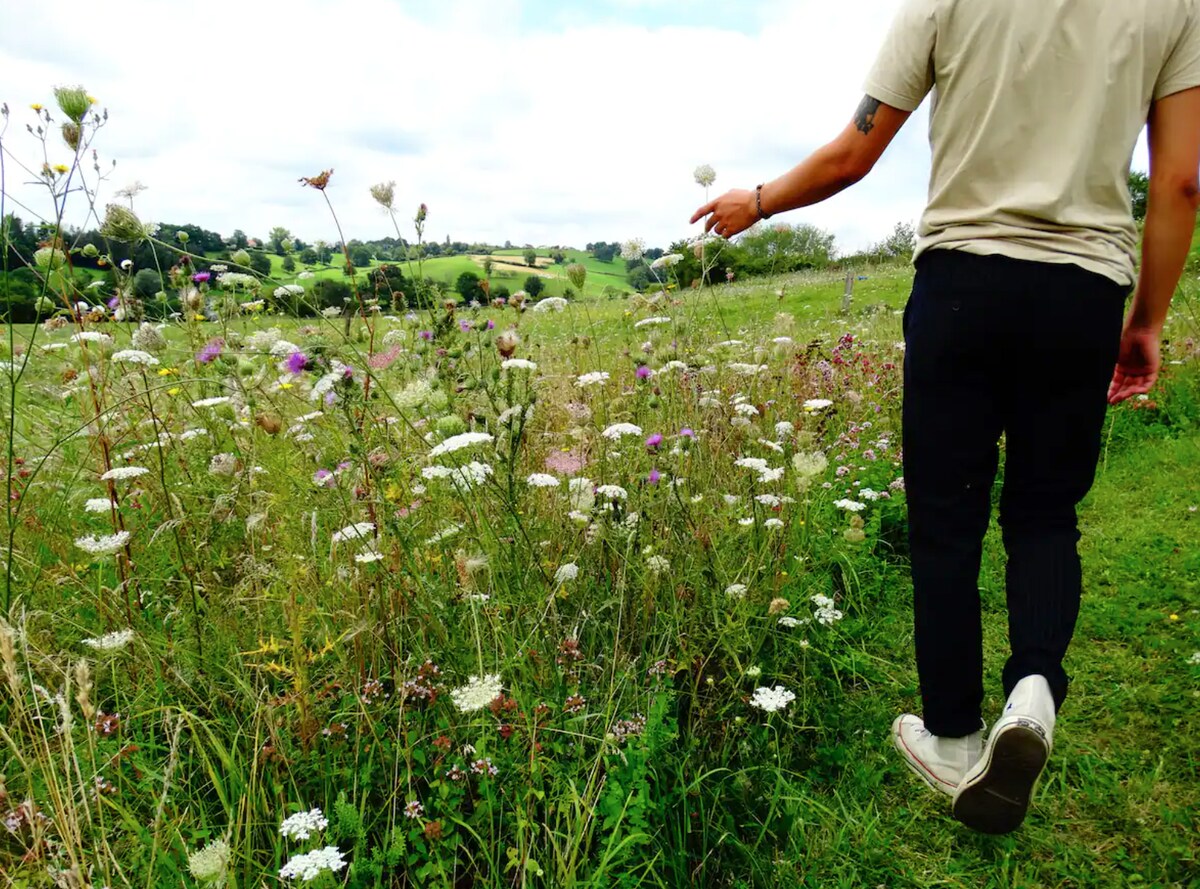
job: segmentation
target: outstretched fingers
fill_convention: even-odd
[[[708,203],[697,210],[691,218],[690,223],[693,224],[700,220],[703,217],[712,213],[715,208],[716,202],[715,200]]]

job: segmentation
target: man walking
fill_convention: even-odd
[[[1200,195],[1200,0],[904,0],[853,121],[843,133],[789,173],[752,191],[732,191],[696,211],[708,229],[729,238],[769,215],[822,201],[864,177],[910,115],[932,90],[930,200],[919,227],[914,287],[905,311],[903,439],[914,591],[915,642],[924,718],[905,713],[893,725],[893,738],[907,765],[936,789],[952,797],[954,816],[977,831],[1002,834],[1019,827],[1051,750],[1054,724],[1069,684],[1062,662],[1074,630],[1082,594],[1076,508],[1094,481],[1106,405],[1149,390],[1157,379],[1162,328],[1190,247]],[[1008,560],[1006,577],[1011,655],[1002,673],[1007,704],[984,743],[979,569],[1002,433],[1007,446],[1000,518]],[[1149,124],[1150,192],[1139,271],[1134,267],[1138,241],[1127,182],[1134,143]]]

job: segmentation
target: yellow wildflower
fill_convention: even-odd
[[[173,397],[179,394],[181,391],[180,387],[174,387],[167,390],[167,394]]]
[[[44,106],[39,103],[31,103],[30,108],[36,112],[40,112]]]

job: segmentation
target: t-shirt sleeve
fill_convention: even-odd
[[[1178,92],[1200,86],[1200,4],[1192,4],[1182,32],[1167,58],[1155,87],[1154,98],[1158,100]]]
[[[904,0],[874,65],[864,85],[868,95],[902,111],[915,111],[934,85],[934,70],[933,57],[937,36],[935,12],[936,0]]]

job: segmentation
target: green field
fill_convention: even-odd
[[[132,329],[105,323],[114,345],[70,345],[71,329],[9,328],[30,359],[13,395],[13,566],[0,625],[0,809],[17,827],[0,837],[0,873],[22,889],[63,885],[50,872],[77,866],[93,886],[192,886],[188,854],[227,841],[226,886],[275,885],[287,860],[310,847],[334,846],[347,863],[336,883],[354,887],[1028,887],[1193,886],[1199,868],[1200,738],[1193,729],[1200,675],[1200,487],[1200,370],[1193,282],[1182,293],[1170,322],[1167,373],[1152,399],[1112,410],[1097,485],[1083,508],[1086,601],[1067,667],[1076,680],[1057,727],[1054,755],[1026,826],[1007,838],[970,834],[899,761],[887,738],[894,714],[917,706],[902,492],[865,509],[861,542],[834,500],[868,486],[884,491],[900,472],[894,449],[874,463],[860,449],[899,432],[901,310],[912,282],[909,269],[879,269],[858,282],[850,315],[840,315],[841,274],[809,274],[673,294],[664,299],[577,300],[560,314],[487,309],[354,324],[255,316],[168,326],[153,366],[115,361]],[[998,676],[1005,649],[1003,553],[993,528],[983,570],[990,719],[1002,704]],[[330,823],[307,842],[280,836],[282,819],[318,806]],[[796,695],[784,711],[766,714],[749,703],[755,688],[779,685]],[[844,619],[784,627],[778,617],[811,620],[815,594],[833,597]],[[460,703],[484,674],[496,674],[501,693],[480,710]],[[131,537],[114,555],[93,554],[76,541],[124,529]],[[516,331],[515,356],[538,366],[501,370],[496,334]],[[263,344],[281,336],[308,358],[295,374]],[[783,479],[765,482],[732,461],[744,455],[785,468]],[[150,470],[109,487],[100,472],[129,464]],[[83,641],[126,629],[133,635],[106,652]],[[791,458],[828,454],[815,476]],[[118,506],[90,514],[83,504],[109,495]],[[871,422],[870,438],[849,445],[846,433]],[[565,483],[582,475],[591,480],[581,500]],[[803,408],[814,396],[834,401],[828,413]],[[815,362],[843,356],[826,378]],[[465,430],[497,436],[463,445]],[[581,387],[580,374],[611,374]]]

